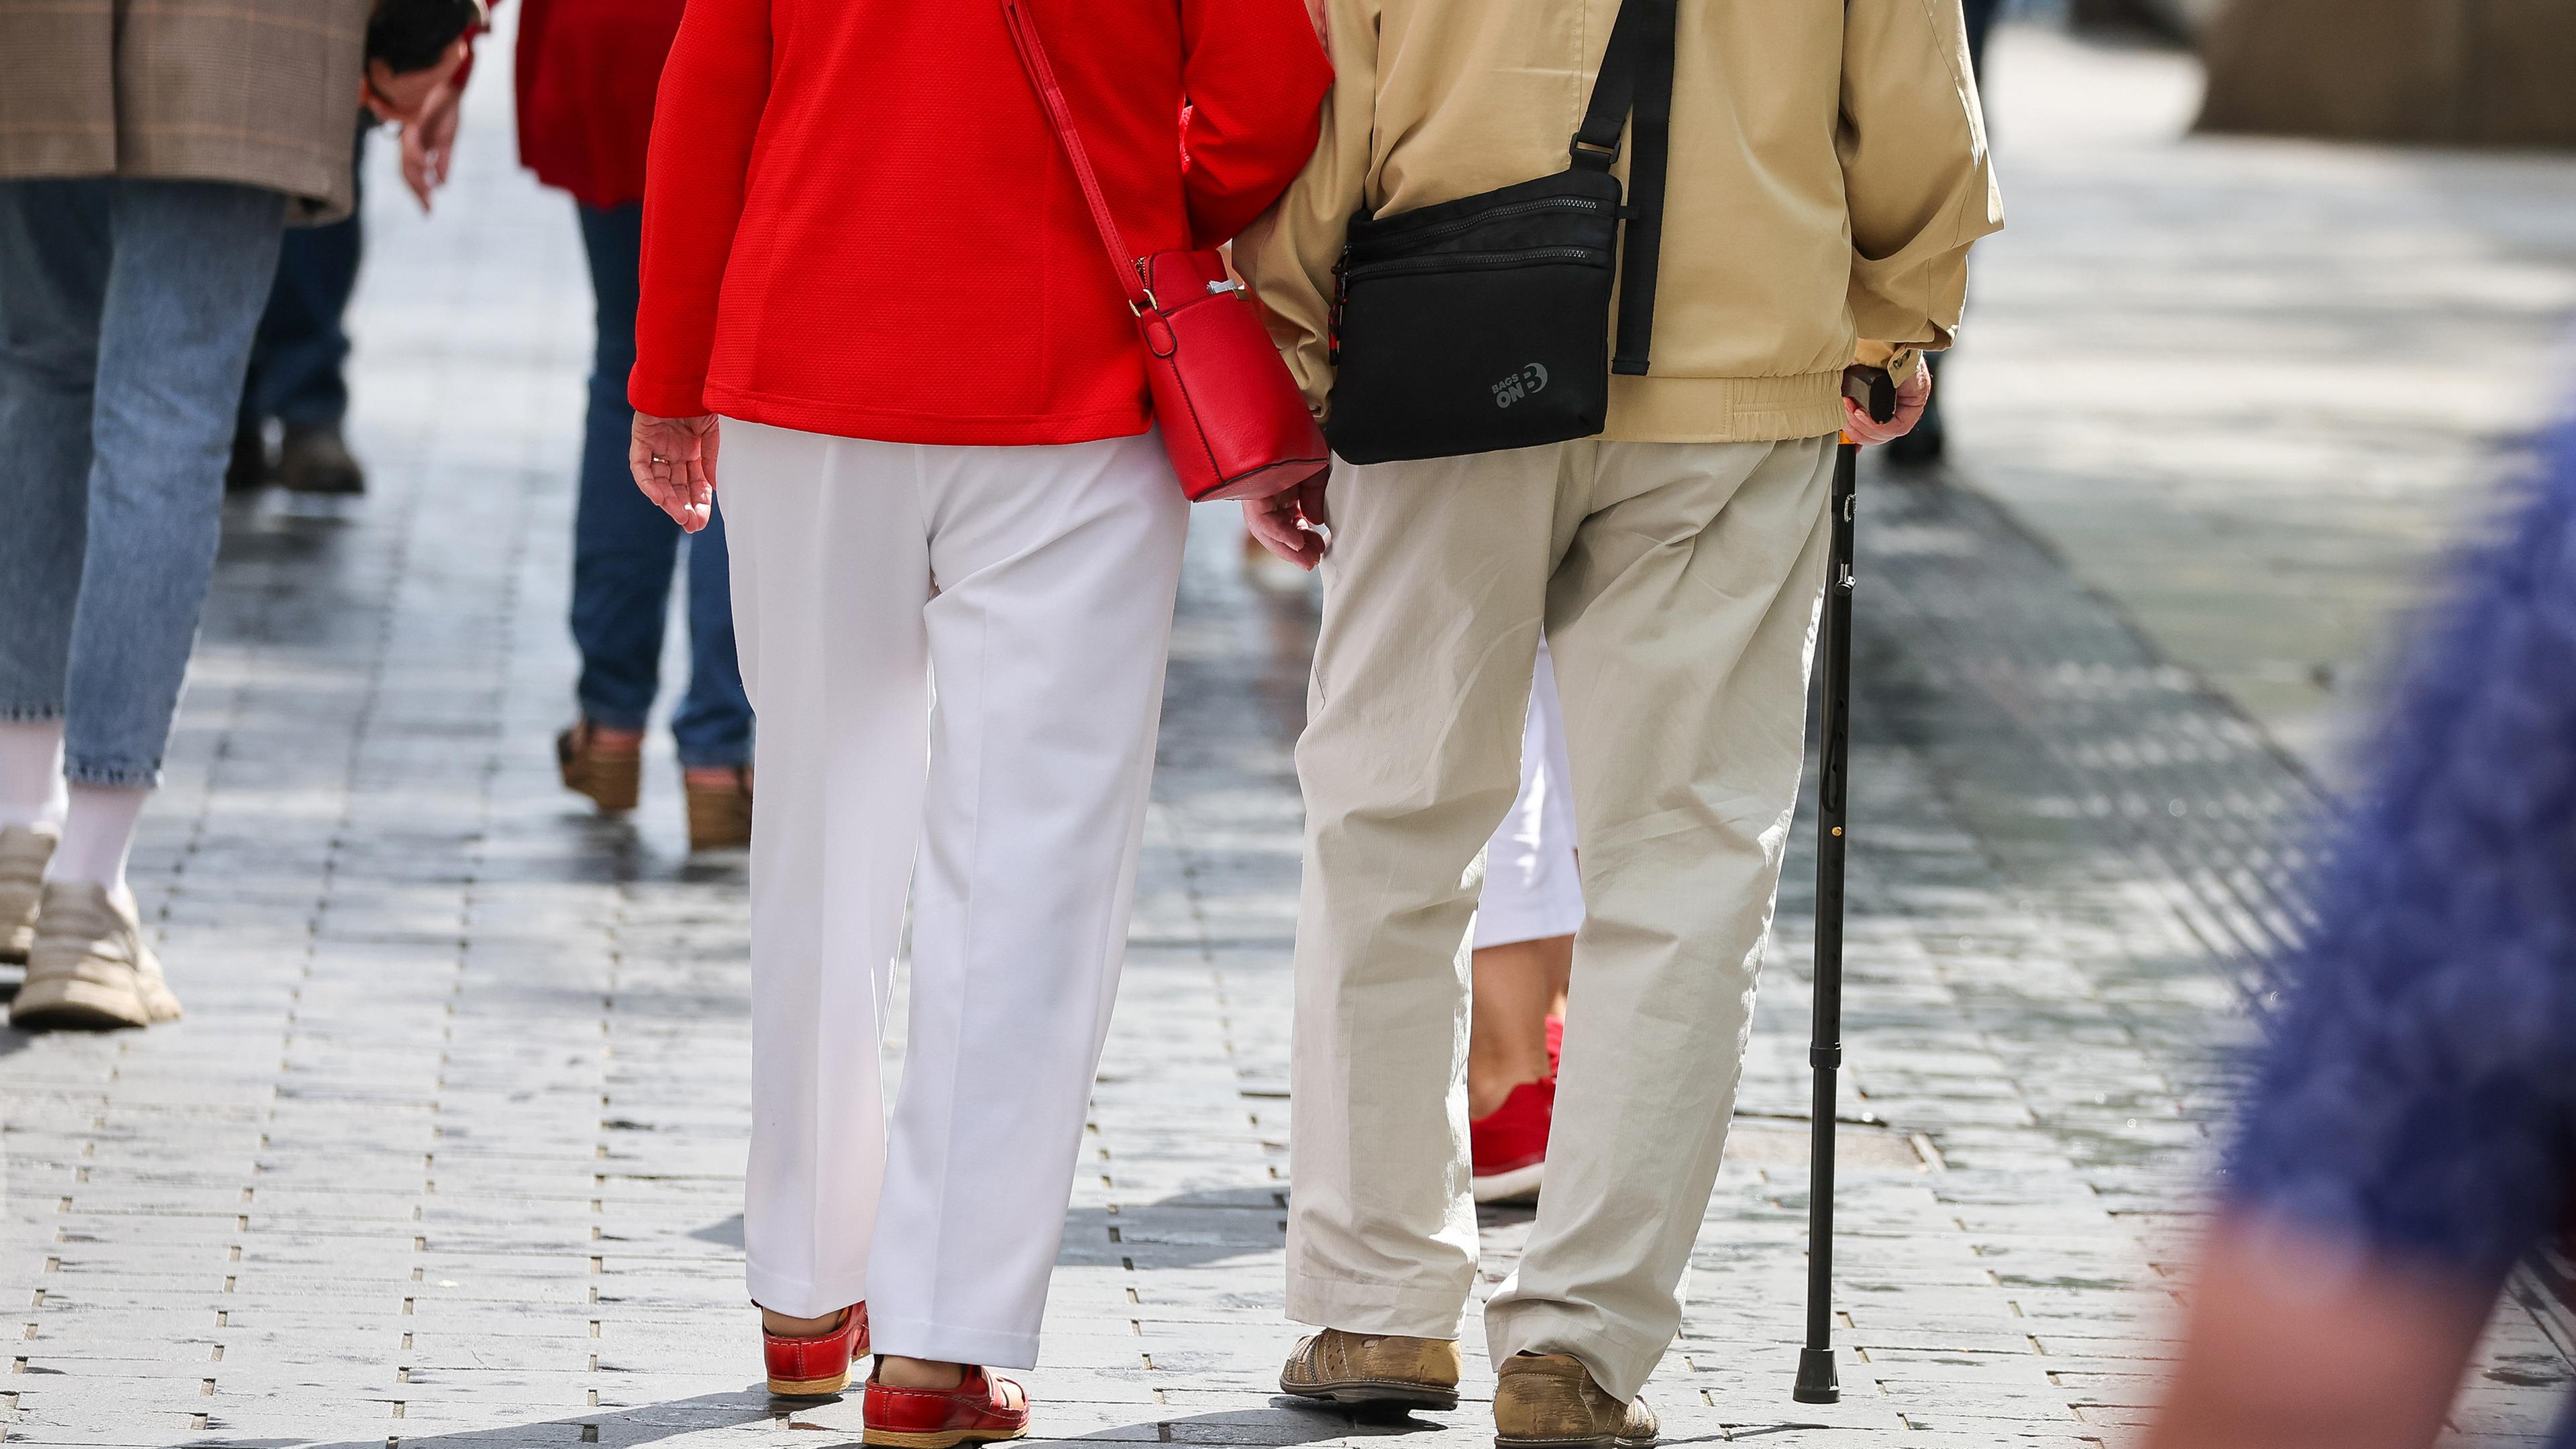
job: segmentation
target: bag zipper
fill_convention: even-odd
[[[1554,209],[1599,211],[1603,205],[1598,199],[1578,197],[1556,197],[1529,201],[1507,205],[1417,230],[1406,230],[1401,238],[1407,244],[1468,229],[1494,220]],[[1386,218],[1390,225],[1401,218]]]
[[[1544,261],[1608,259],[1610,248],[1571,246],[1473,253],[1448,253],[1396,258],[1354,266],[1340,265],[1335,269],[1340,279],[1336,295],[1346,295],[1348,282],[1359,278],[1424,271],[1482,269]]]

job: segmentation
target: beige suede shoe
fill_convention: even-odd
[[[1497,1446],[1507,1449],[1638,1449],[1659,1439],[1659,1420],[1641,1396],[1625,1405],[1599,1386],[1577,1358],[1561,1354],[1542,1355],[1520,1354],[1499,1364],[1494,1408]]]
[[[167,986],[156,958],[145,944],[131,893],[88,883],[53,882],[44,887],[25,982],[9,1007],[10,1025],[25,1029],[114,1029],[178,1020],[182,1011]]]
[[[59,831],[51,825],[0,827],[0,963],[25,963],[31,948],[41,897],[44,871],[59,840]]]
[[[1300,1341],[1280,1373],[1279,1388],[1285,1394],[1344,1405],[1449,1410],[1457,1407],[1461,1360],[1457,1341],[1396,1336],[1367,1336],[1329,1328]]]

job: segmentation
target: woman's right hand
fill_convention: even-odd
[[[639,489],[687,532],[695,533],[707,527],[712,512],[720,434],[716,415],[662,419],[638,412],[633,419],[630,447],[630,469]]]

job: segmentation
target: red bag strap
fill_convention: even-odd
[[[1022,0],[1001,0],[1001,7],[1022,64],[1085,195],[1103,246],[1132,309],[1143,310],[1154,303],[1142,277],[1142,265],[1126,247],[1034,22],[1026,12]]]

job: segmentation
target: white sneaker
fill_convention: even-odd
[[[22,1028],[110,1029],[178,1020],[180,1005],[167,986],[158,961],[144,942],[131,891],[86,883],[53,882],[44,886],[25,982],[9,1007],[10,1025]]]
[[[58,828],[50,824],[0,827],[0,963],[25,963],[31,949],[46,867],[60,838]]]

